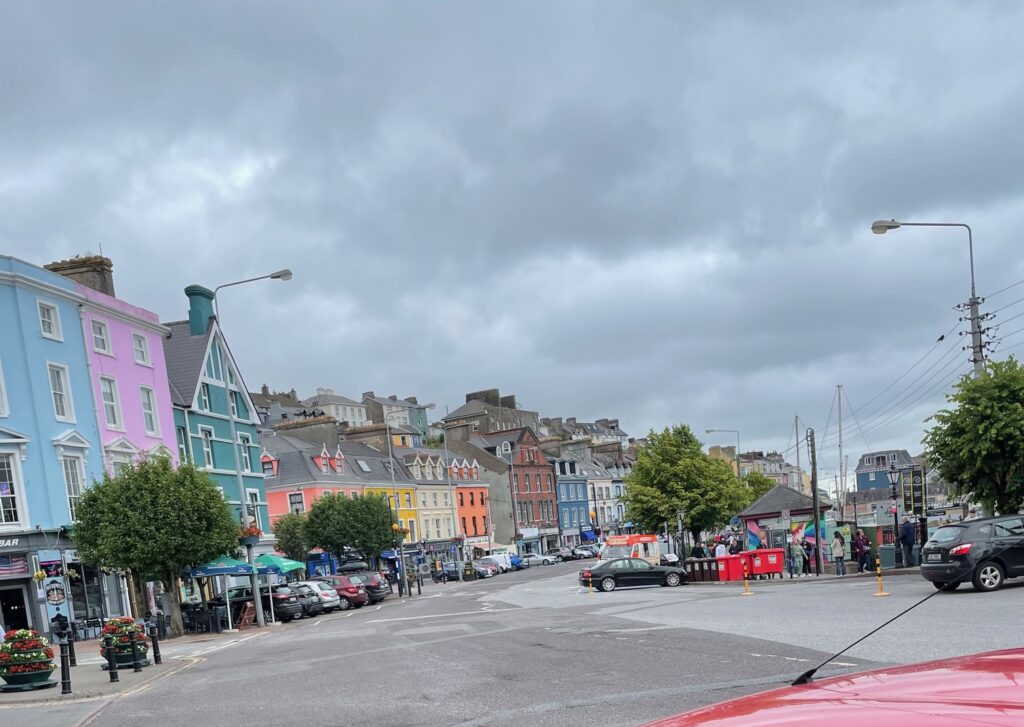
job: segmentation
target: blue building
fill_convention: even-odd
[[[84,489],[103,476],[103,456],[79,307],[83,300],[70,279],[9,256],[0,256],[0,320],[4,321],[0,343],[0,624],[4,629],[25,628],[49,629],[48,620],[58,612],[70,618],[95,618],[124,613],[116,578],[104,577],[96,568],[83,568],[64,528],[74,521],[76,504]],[[50,576],[38,585],[32,581],[32,574],[42,569]]]
[[[273,552],[257,428],[260,420],[213,311],[213,292],[201,286],[191,285],[184,290],[190,304],[188,320],[164,324],[170,329],[170,334],[163,342],[173,405],[175,430],[179,461],[188,461],[205,470],[216,483],[241,524],[258,526],[265,533],[256,551]]]
[[[557,508],[559,515],[559,524],[562,545],[570,547],[595,540],[594,530],[590,521],[588,502],[587,478],[580,467],[579,460],[569,459],[555,459]]]
[[[912,458],[907,450],[897,450],[893,449],[866,453],[860,456],[855,470],[857,487],[857,492],[875,489],[884,488],[888,489],[890,486],[886,472],[894,465],[897,470],[911,470],[915,466]]]

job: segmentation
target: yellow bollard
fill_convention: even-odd
[[[588,579],[588,589],[589,595],[593,595],[594,592],[593,587],[593,583],[592,574]]]
[[[743,559],[744,581],[744,592],[740,595],[745,596],[749,596],[754,595],[749,588],[749,576],[747,568],[747,564],[745,559]]]
[[[876,552],[876,573],[877,577],[878,591],[872,595],[875,597],[885,597],[890,595],[889,593],[884,591],[880,565],[880,557]]]

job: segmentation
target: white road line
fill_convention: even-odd
[[[379,619],[369,620],[365,623],[377,623],[437,618],[444,618],[456,616],[465,616],[486,615],[499,612],[510,611],[518,611],[523,610],[518,608],[505,608],[501,609],[497,609],[450,613],[440,614],[432,614],[419,616],[401,617],[386,619]]]

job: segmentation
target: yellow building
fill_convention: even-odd
[[[397,510],[397,517],[400,527],[408,529],[409,533],[405,538],[406,542],[422,539],[421,526],[417,521],[416,488],[410,485],[399,483],[396,488],[398,501],[396,505],[393,487],[378,485],[367,485],[364,489],[366,495],[375,494],[386,496],[391,504],[392,511]]]
[[[708,448],[708,454],[709,458],[727,461],[730,465],[735,476],[739,476],[736,450],[736,446],[725,446],[713,445]]]

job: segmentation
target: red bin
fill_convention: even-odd
[[[719,580],[724,581],[733,581],[742,580],[744,576],[743,563],[745,554],[741,554],[735,555],[727,555],[717,557],[718,568],[719,572]]]
[[[750,551],[751,555],[751,575],[756,575],[783,574],[785,566],[785,553],[784,549],[763,549],[761,550]]]

